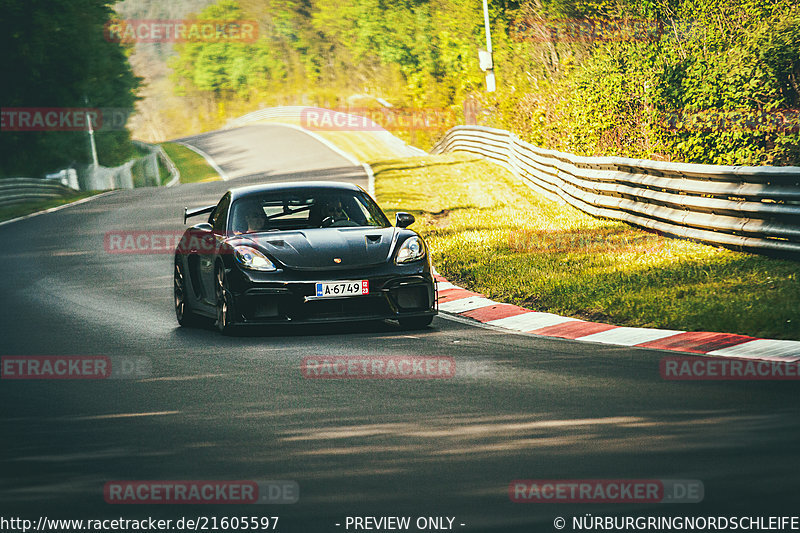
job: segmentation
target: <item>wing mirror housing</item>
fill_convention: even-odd
[[[396,226],[401,228],[405,228],[409,226],[415,222],[415,218],[412,214],[405,212],[398,212],[396,215]]]

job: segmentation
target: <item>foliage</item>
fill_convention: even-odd
[[[127,60],[126,51],[118,44],[106,41],[102,30],[112,13],[107,0],[0,0],[0,50],[0,69],[5,80],[0,86],[0,105],[5,108],[116,108],[133,109],[138,80],[133,74]],[[2,131],[0,147],[0,175],[39,175],[75,164],[91,162],[87,134],[80,132],[24,132]],[[101,165],[114,166],[124,162],[132,154],[128,131],[98,131],[95,136]]]
[[[800,121],[796,111],[800,98],[800,16],[793,1],[715,0],[646,4],[621,2],[600,8],[596,15],[608,20],[648,20],[661,25],[662,32],[649,39],[635,38],[583,40],[535,40],[517,45],[523,58],[509,71],[526,96],[520,98],[504,87],[497,100],[504,102],[497,125],[514,128],[532,142],[583,155],[619,155],[703,163],[759,165],[800,164]],[[533,63],[548,50],[554,52],[544,67],[520,77],[521,63]],[[533,115],[543,119],[526,124],[525,117]]]
[[[200,13],[201,18],[256,18],[261,34],[255,43],[186,43],[172,64],[183,94],[211,96],[216,108],[217,125],[241,109],[284,104],[306,104],[345,108],[352,94],[366,94],[384,98],[398,106],[447,109],[459,116],[465,99],[474,97],[484,109],[483,123],[513,130],[527,140],[546,147],[588,155],[617,155],[721,164],[800,164],[800,136],[798,114],[789,115],[789,126],[775,122],[785,110],[800,108],[800,13],[793,0],[531,0],[523,4],[500,0],[489,2],[498,91],[491,95],[484,92],[484,77],[477,64],[477,49],[485,45],[481,3],[452,0],[221,0]],[[416,132],[404,134],[419,145],[429,146],[441,132]],[[568,31],[594,22],[596,33],[577,35]],[[602,32],[621,23],[620,33]],[[643,33],[630,30],[638,24],[646,28]],[[560,33],[540,28],[561,28]]]

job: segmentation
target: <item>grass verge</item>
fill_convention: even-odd
[[[522,305],[531,309],[620,325],[698,331],[714,331],[782,339],[800,339],[800,263],[758,256],[655,235],[618,222],[593,218],[571,207],[542,198],[501,167],[467,154],[451,154],[416,158],[372,161],[378,201],[392,216],[401,209],[412,213],[419,219],[414,228],[426,238],[438,270],[451,281],[499,301]]]
[[[194,183],[221,180],[220,176],[206,161],[203,157],[186,147],[180,144],[171,142],[165,142],[160,145],[180,171],[180,183]]]
[[[100,193],[105,191],[81,191],[64,197],[41,200],[31,201],[4,207],[0,207],[0,222],[16,218],[62,205],[71,203]]]
[[[311,132],[329,141],[342,150],[348,153],[360,161],[370,163],[375,160],[391,159],[404,156],[405,154],[399,153],[397,145],[386,142],[373,131],[339,130]],[[303,127],[300,120],[287,117],[281,117],[252,122],[256,124],[286,124]]]
[[[333,132],[325,131],[314,132],[336,145],[344,151],[352,155],[360,161],[369,163],[376,160],[390,159],[403,156],[398,154],[395,148],[381,141],[373,132],[367,131],[337,131]]]

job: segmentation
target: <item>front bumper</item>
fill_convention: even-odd
[[[238,322],[244,324],[311,323],[363,320],[396,319],[433,315],[437,314],[435,284],[426,260],[419,265],[399,265],[388,264],[370,268],[345,270],[256,272],[234,268],[230,276],[230,288],[234,298],[234,311]],[[315,283],[342,280],[369,280],[369,294],[365,295],[330,298],[316,298]]]

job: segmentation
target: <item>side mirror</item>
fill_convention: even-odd
[[[202,231],[210,232],[214,229],[210,223],[200,223],[196,225],[195,224],[194,229]]]
[[[415,217],[409,213],[403,212],[398,212],[396,215],[396,226],[401,228],[405,228],[409,226],[415,222]]]

